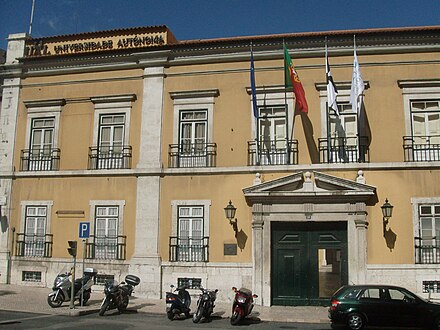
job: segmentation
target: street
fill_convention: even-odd
[[[123,314],[117,312],[111,311],[101,317],[96,313],[76,317],[60,315],[54,315],[7,311],[0,311],[0,329],[81,329],[91,328],[95,330],[130,329],[211,329],[235,329],[243,327],[247,328],[271,330],[273,329],[326,330],[330,329],[330,324],[294,323],[272,322],[262,321],[256,318],[244,320],[239,326],[232,326],[229,322],[229,318],[222,318],[222,316],[214,313],[214,315],[210,321],[194,324],[191,319],[169,321],[165,315],[153,314],[138,312],[130,310]]]

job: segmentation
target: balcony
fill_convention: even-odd
[[[88,158],[89,160],[88,165],[88,169],[96,170],[103,169],[130,169],[132,165],[131,163],[132,159],[132,146],[113,146],[111,147],[89,147],[89,153]]]
[[[215,167],[216,165],[217,145],[214,143],[196,143],[192,144],[175,144],[169,145],[169,153],[168,167],[173,168],[186,168],[209,167]]]
[[[404,161],[409,162],[423,162],[440,161],[440,136],[403,136]]]
[[[439,240],[434,237],[429,239],[425,238],[423,239],[419,237],[415,237],[415,264],[440,264],[440,253]]]
[[[188,238],[170,237],[169,244],[169,260],[172,262],[209,262],[209,237],[204,237],[199,239],[193,238]]]
[[[369,162],[369,141],[368,137],[360,136],[362,137],[348,137],[326,138],[318,138],[319,148],[320,163],[364,163]]]
[[[263,165],[294,165],[298,164],[298,140],[289,140],[286,147],[286,140],[261,140],[257,145],[257,141],[248,141],[248,166]]]
[[[126,260],[126,236],[101,236],[97,237],[91,234],[89,240],[86,244],[86,248],[85,259],[115,260]]]
[[[15,255],[21,257],[39,257],[52,258],[53,234],[39,235],[30,235],[23,233],[17,233],[16,244],[16,248]]]
[[[21,150],[20,167],[20,171],[46,171],[59,170],[60,154],[60,149],[54,148],[44,148],[40,149],[27,149]]]

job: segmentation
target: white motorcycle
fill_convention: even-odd
[[[61,306],[63,302],[71,300],[71,290],[72,284],[69,277],[73,273],[69,272],[64,272],[66,273],[61,273],[55,278],[54,283],[52,290],[53,290],[48,296],[47,301],[50,306],[54,308]],[[75,280],[74,285],[74,300],[78,300],[81,302],[82,297],[82,304],[85,305],[90,298],[91,292],[91,288],[94,283],[94,278],[98,272],[92,268],[86,268],[82,277]]]

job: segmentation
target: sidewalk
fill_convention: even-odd
[[[0,310],[20,311],[47,314],[56,314],[76,316],[91,313],[98,313],[101,302],[104,296],[103,292],[99,292],[93,291],[91,298],[87,305],[82,307],[75,304],[75,309],[69,309],[69,302],[65,302],[60,308],[51,308],[47,302],[47,296],[51,292],[50,288],[46,288],[0,284]],[[256,305],[250,317],[258,318],[265,321],[294,322],[321,323],[325,323],[329,324],[326,307],[306,306],[278,306],[266,307]],[[134,296],[130,297],[129,310],[136,310],[143,313],[163,314],[165,318],[165,301],[162,299],[148,299],[137,296],[134,292]],[[223,318],[230,318],[231,310],[231,305],[226,303],[216,303],[214,314]],[[192,311],[196,306],[196,299],[192,300]]]

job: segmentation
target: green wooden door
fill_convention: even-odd
[[[347,237],[346,222],[294,223],[272,222],[272,305],[319,305],[328,304],[328,300],[331,294],[340,286],[347,283],[348,277],[347,252]]]

